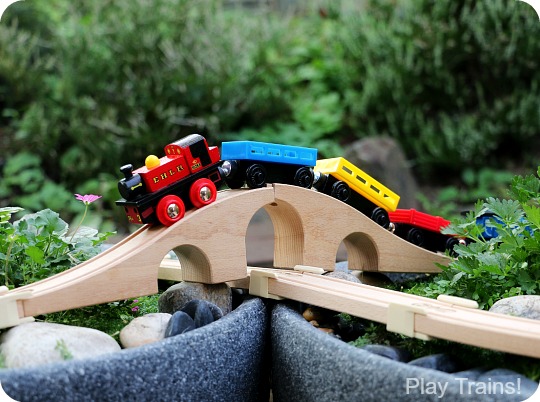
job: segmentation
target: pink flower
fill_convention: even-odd
[[[86,216],[88,210],[88,206],[93,202],[100,198],[101,198],[101,196],[92,194],[86,195],[75,194],[76,199],[80,201],[82,201],[85,206],[84,214],[83,215],[77,227],[74,232],[73,232],[69,241],[71,243],[75,235],[79,229]]]
[[[131,309],[132,312],[138,312],[140,308],[140,307],[135,304],[138,303],[138,299],[134,299],[133,302],[132,306],[134,306]]]
[[[100,198],[102,198],[102,196],[90,194],[86,195],[75,194],[76,199],[83,202],[86,205],[88,205],[93,202]]]

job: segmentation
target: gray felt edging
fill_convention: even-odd
[[[247,401],[268,400],[269,357],[268,352],[268,319],[267,308],[261,299],[253,298],[245,301],[234,311],[213,323],[193,331],[152,344],[90,359],[70,361],[32,368],[0,370],[0,383],[6,393],[17,401],[123,401]]]
[[[275,306],[271,313],[272,381],[273,402],[293,401],[297,402],[308,401],[360,401],[364,402],[395,401],[441,401],[445,402],[462,401],[499,401],[504,402],[525,400],[536,391],[537,384],[527,379],[517,381],[515,376],[508,379],[509,383],[502,393],[500,384],[493,383],[481,388],[479,381],[470,385],[463,375],[457,379],[454,375],[430,369],[413,366],[373,354],[350,345],[315,328],[310,324],[296,311],[281,302]],[[444,393],[440,391],[445,386]]]

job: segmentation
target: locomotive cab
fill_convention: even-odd
[[[216,146],[209,147],[204,137],[198,134],[192,134],[168,145],[165,149],[168,155],[174,154],[174,152],[183,154],[187,163],[191,173],[195,173],[205,167],[220,160],[219,151]]]

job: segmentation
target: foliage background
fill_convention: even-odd
[[[222,0],[104,0],[94,2],[79,0],[30,0],[12,5],[0,21],[0,205],[17,205],[33,212],[47,207],[73,216],[82,213],[82,206],[73,199],[73,192],[103,194],[104,201],[94,215],[96,226],[124,222],[123,213],[114,206],[119,166],[128,163],[140,166],[149,153],[161,154],[164,144],[193,132],[203,133],[214,143],[232,139],[253,139],[319,147],[322,158],[337,156],[350,141],[368,136],[387,135],[398,140],[422,183],[446,185],[482,169],[536,168],[538,153],[534,151],[540,126],[539,83],[540,25],[533,9],[525,3],[505,0],[381,0],[356,6],[356,1],[297,1],[295,13],[227,7]]]

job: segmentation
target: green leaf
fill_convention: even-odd
[[[41,249],[35,246],[30,246],[25,249],[25,254],[29,256],[32,260],[34,262],[38,264],[44,264],[45,262],[44,255],[44,251]]]
[[[530,205],[523,205],[524,213],[525,211],[526,220],[536,228],[540,228],[540,208],[536,206]]]
[[[515,200],[502,200],[489,197],[484,204],[485,208],[490,212],[496,215],[506,224],[512,224],[520,221],[523,217],[524,213],[519,202]]]
[[[3,207],[5,208],[0,208],[0,224],[2,224],[6,223],[10,220],[12,215],[23,210],[23,208],[17,207]]]
[[[67,223],[60,218],[59,214],[49,209],[45,209],[36,213],[36,224],[42,226],[42,233],[47,235],[54,234],[59,236],[65,234],[67,231],[68,227]]]

